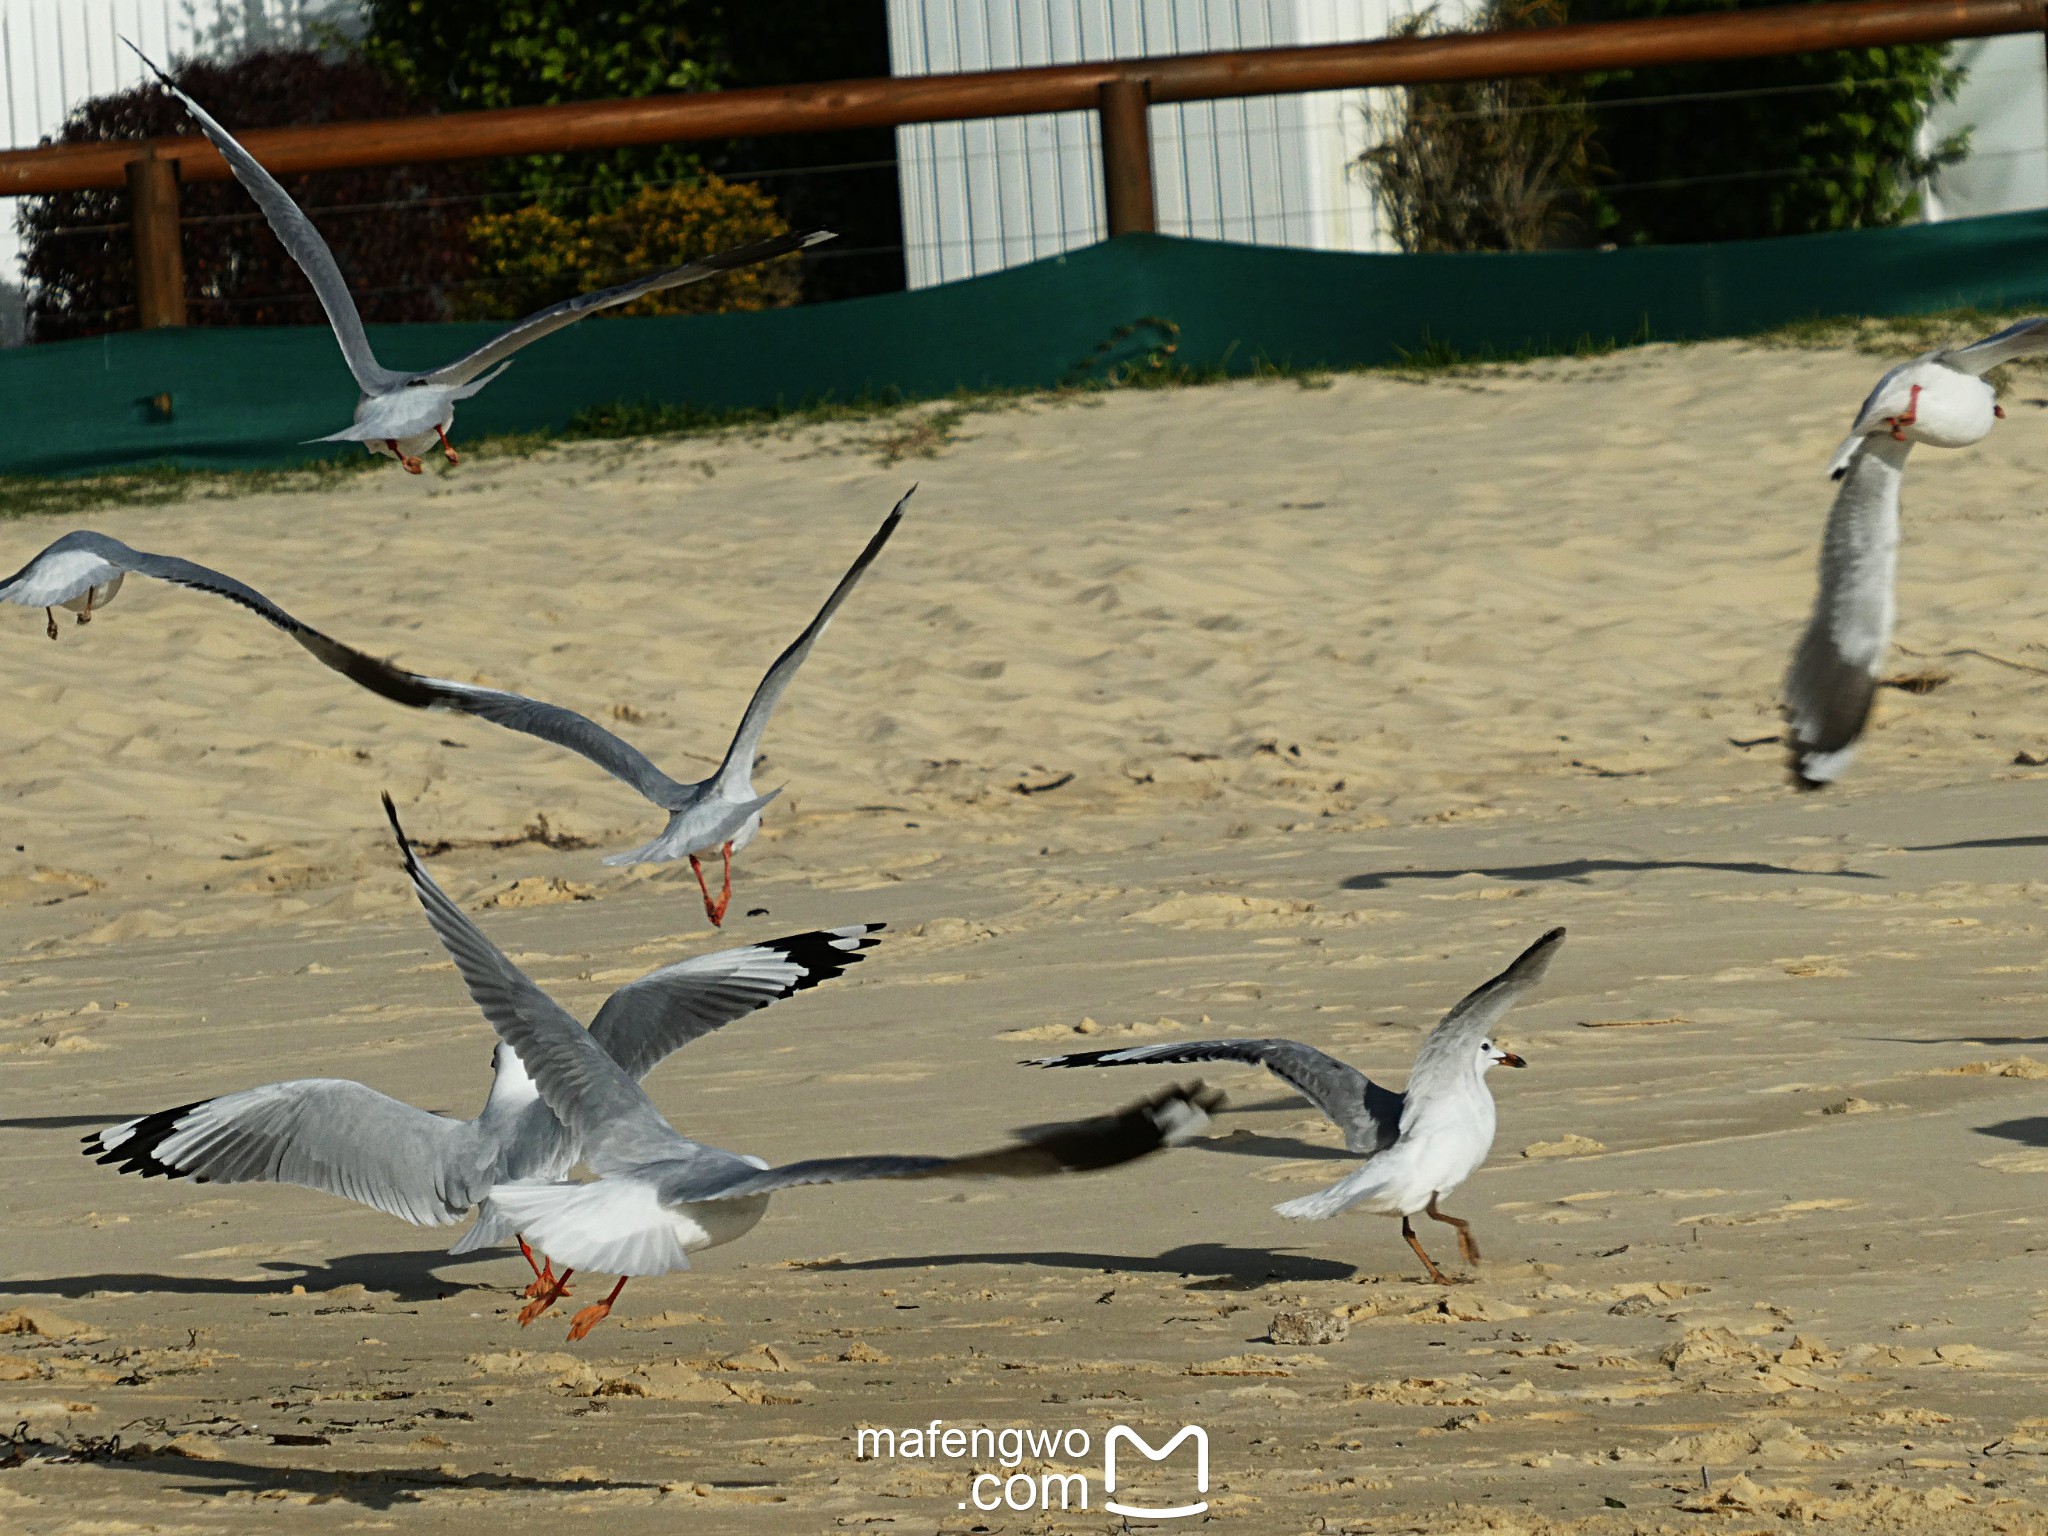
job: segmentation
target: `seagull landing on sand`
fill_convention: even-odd
[[[659,1114],[628,1070],[587,1030],[545,995],[446,898],[420,868],[388,799],[385,804],[420,900],[475,1000],[510,1051],[524,1063],[542,1103],[563,1123],[597,1178],[581,1185],[530,1179],[498,1184],[488,1202],[509,1224],[567,1267],[519,1316],[525,1326],[559,1300],[574,1269],[590,1268],[620,1276],[609,1296],[575,1315],[568,1337],[579,1340],[608,1314],[628,1278],[688,1268],[688,1253],[735,1240],[759,1222],[772,1192],[797,1186],[883,1179],[1027,1177],[1103,1169],[1130,1162],[1199,1133],[1222,1098],[1197,1085],[1165,1092],[1113,1115],[1052,1128],[989,1152],[952,1157],[887,1155],[812,1159],[773,1169],[759,1159],[716,1149],[683,1137]]]
[[[142,552],[89,530],[64,535],[0,583],[0,601],[45,608],[51,639],[58,634],[52,606],[77,607],[82,623],[116,594],[126,574],[144,575],[225,597],[275,625],[327,666],[385,698],[415,708],[460,711],[578,752],[636,790],[669,816],[663,832],[646,845],[605,859],[611,865],[689,858],[711,922],[720,926],[731,899],[731,860],[757,836],[762,810],[781,790],[757,796],[751,776],[769,720],[785,690],[836,612],[898,526],[913,488],[896,505],[804,630],[778,657],[757,686],[719,768],[705,780],[682,784],[661,771],[642,752],[580,713],[509,692],[416,674],[366,654],[304,624],[251,587],[218,571],[179,558]],[[714,899],[705,880],[700,855],[720,854],[724,868],[722,892]]]
[[[1914,443],[1960,448],[1981,441],[2003,413],[1982,374],[2017,357],[2048,351],[2048,318],[2027,319],[1973,344],[1931,352],[1888,371],[1868,396],[1828,469],[1840,485],[1825,528],[1815,604],[1783,684],[1788,747],[1794,779],[1804,788],[1818,788],[1839,778],[1847,769],[1867,722],[1895,622],[1895,578],[1900,529],[1900,493],[1906,459]]]
[[[360,391],[352,427],[314,441],[363,443],[371,452],[393,456],[412,474],[422,473],[421,454],[438,444],[450,464],[459,460],[446,435],[457,405],[490,384],[520,349],[595,312],[797,251],[834,237],[829,231],[806,231],[764,239],[603,290],[577,296],[527,316],[464,357],[436,369],[410,373],[385,368],[375,358],[349,288],[326,242],[277,181],[215,120],[141,52],[128,43],[162,86],[179,99],[258,205],[274,232],[311,282]]]
[[[1420,1213],[1457,1228],[1461,1255],[1474,1267],[1481,1261],[1467,1221],[1441,1212],[1436,1204],[1484,1163],[1495,1135],[1495,1108],[1484,1077],[1494,1065],[1525,1066],[1521,1057],[1501,1048],[1489,1036],[1501,1016],[1540,980],[1565,936],[1563,927],[1546,932],[1503,972],[1461,1000],[1424,1040],[1404,1092],[1395,1093],[1372,1082],[1354,1068],[1308,1045],[1282,1039],[1241,1039],[1172,1043],[1038,1058],[1027,1064],[1049,1067],[1116,1066],[1226,1060],[1264,1066],[1307,1098],[1344,1133],[1347,1148],[1370,1159],[1359,1170],[1321,1192],[1275,1207],[1283,1216],[1322,1220],[1354,1206],[1402,1218],[1402,1233],[1436,1284],[1452,1284],[1421,1246],[1410,1219]]]
[[[459,1120],[415,1108],[351,1080],[311,1079],[271,1084],[139,1117],[84,1137],[87,1155],[122,1172],[218,1183],[290,1183],[350,1199],[420,1226],[450,1225],[479,1205],[478,1221],[452,1250],[466,1253],[517,1238],[517,1229],[488,1197],[493,1186],[516,1179],[564,1177],[582,1156],[576,1136],[547,1109],[514,1048],[502,1043],[494,1051],[492,1083],[482,1111],[474,1120]],[[625,1077],[638,1080],[677,1049],[759,1009],[838,976],[862,959],[881,924],[856,924],[699,956],[658,970],[614,992],[592,1020],[586,1035]],[[431,923],[454,959],[483,950],[502,967],[484,992],[467,965],[462,971],[480,1007],[491,1008],[508,990],[543,995],[483,938],[408,853],[407,867]],[[521,1237],[518,1244],[535,1272],[534,1293],[555,1283]]]

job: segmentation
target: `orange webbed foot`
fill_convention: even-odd
[[[569,1294],[567,1282],[573,1270],[566,1270],[558,1277],[543,1277],[536,1285],[544,1284],[544,1289],[518,1313],[518,1321],[522,1327],[527,1326],[551,1308],[556,1302]]]

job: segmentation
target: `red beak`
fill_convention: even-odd
[[[1503,1054],[1500,1064],[1514,1068],[1523,1068],[1527,1065],[1525,1060],[1515,1053],[1508,1052]]]

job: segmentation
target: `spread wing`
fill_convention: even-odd
[[[694,1146],[671,1129],[638,1086],[582,1025],[545,994],[457,908],[415,858],[388,794],[383,802],[419,902],[477,1006],[520,1060],[544,1103],[579,1140],[589,1163],[600,1174],[684,1154]]]
[[[450,710],[469,714],[578,752],[667,811],[688,803],[691,791],[666,775],[637,749],[579,713],[512,693],[417,674],[351,647],[296,619],[255,589],[223,573],[181,558],[140,551],[100,534],[80,530],[57,541],[0,585],[0,599],[30,606],[55,606],[107,581],[116,572],[143,575],[223,597],[250,610],[290,636],[325,665],[378,695],[413,708]]]
[[[1222,1095],[1197,1084],[1168,1090],[1110,1115],[1049,1128],[992,1151],[952,1157],[884,1155],[814,1159],[759,1171],[723,1166],[712,1168],[684,1167],[660,1181],[663,1202],[742,1199],[801,1185],[880,1180],[995,1177],[1028,1178],[1104,1169],[1125,1164],[1195,1136],[1208,1126],[1210,1113],[1222,1104]]]
[[[252,1182],[295,1184],[352,1200],[421,1226],[443,1225],[459,1220],[490,1187],[488,1172],[480,1166],[474,1125],[419,1110],[353,1081],[316,1079],[272,1084],[139,1117],[84,1137],[87,1154],[124,1172],[226,1184]]]
[[[1434,1087],[1455,1073],[1470,1070],[1470,1059],[1509,1008],[1527,994],[1542,978],[1567,933],[1560,926],[1543,934],[1503,971],[1461,999],[1426,1037],[1408,1081],[1400,1130],[1405,1131]]]
[[[1396,1138],[1404,1097],[1379,1086],[1353,1067],[1313,1047],[1292,1040],[1247,1038],[1158,1044],[1038,1058],[1029,1063],[1045,1067],[1069,1067],[1233,1061],[1264,1067],[1296,1090],[1344,1132],[1349,1150],[1371,1154],[1391,1145]]]
[[[372,354],[359,312],[329,247],[279,183],[215,120],[131,43],[131,48],[167,90],[178,98],[228,163],[234,175],[255,200],[274,232],[310,281],[335,334],[351,372],[365,395],[386,392],[400,385],[408,376],[382,367]]]
[[[810,932],[696,957],[658,970],[621,988],[608,999],[590,1025],[590,1033],[610,1057],[637,1080],[677,1049],[758,1009],[840,975],[878,941],[870,936],[885,925],[876,922]]]
[[[1845,773],[1868,718],[1895,621],[1894,587],[1899,536],[1900,486],[1910,444],[1875,435],[1863,441],[1851,458],[1832,505],[1824,534],[1817,593],[1811,617],[1794,654],[1784,685],[1787,744],[1795,780],[1811,789],[1833,781]]]
[[[812,621],[771,666],[754,693],[723,761],[710,783],[714,789],[730,788],[733,799],[748,797],[740,787],[748,783],[768,722],[784,691],[846,597],[877,557],[901,521],[905,505],[916,490],[914,485],[898,502],[836,586]]]
[[[2032,317],[2018,322],[1976,342],[1943,352],[1940,359],[1949,366],[1980,377],[1994,368],[2020,357],[2048,352],[2048,317]]]
[[[648,294],[700,281],[733,270],[762,262],[835,238],[830,231],[806,231],[773,237],[721,252],[610,288],[576,296],[525,317],[468,355],[419,377],[433,384],[465,384],[534,342],[602,309],[626,304]]]

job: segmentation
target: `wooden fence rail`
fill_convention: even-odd
[[[1099,112],[1110,235],[1154,228],[1147,104],[1755,58],[1837,49],[1921,43],[2048,30],[2048,0],[1851,0],[1639,21],[1149,58],[973,73],[878,79],[436,115],[249,131],[242,142],[274,174],[799,133],[1080,110]],[[131,186],[140,303],[143,325],[182,324],[184,310],[175,222],[177,181],[226,180],[229,168],[203,136],[56,146],[0,153],[0,197]]]

